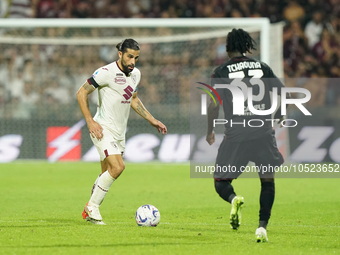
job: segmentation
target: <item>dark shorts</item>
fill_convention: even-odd
[[[270,134],[268,134],[257,139],[240,142],[231,142],[226,139],[223,140],[219,148],[215,166],[214,178],[218,180],[230,180],[235,179],[241,175],[250,161],[254,162],[258,168],[259,178],[274,178],[275,167],[279,167],[284,161],[282,155],[278,150],[274,131]]]

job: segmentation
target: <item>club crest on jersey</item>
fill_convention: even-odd
[[[124,85],[126,82],[126,78],[124,77],[116,77],[115,79],[115,83],[122,85]]]
[[[131,74],[131,78],[134,84],[136,84],[136,75],[134,73],[132,76]]]

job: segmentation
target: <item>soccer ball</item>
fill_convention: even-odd
[[[159,211],[155,206],[148,204],[147,205],[143,205],[138,208],[135,215],[136,222],[138,225],[139,226],[148,226],[146,227],[152,226],[154,227],[158,225],[160,221],[160,215]]]

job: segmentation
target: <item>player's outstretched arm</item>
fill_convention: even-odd
[[[207,133],[206,140],[211,146],[215,141],[215,134],[213,130],[213,121],[218,118],[219,110],[219,101],[216,106],[213,102],[210,102],[207,113],[208,123],[208,128]]]
[[[100,140],[103,137],[102,128],[97,122],[93,120],[92,115],[89,108],[88,99],[88,95],[94,91],[95,87],[86,81],[79,89],[77,93],[77,100],[83,115],[87,123],[88,128],[90,133],[93,138],[95,137]]]
[[[131,106],[134,110],[136,112],[142,117],[148,121],[149,121],[149,123],[157,129],[159,133],[165,134],[167,133],[167,129],[165,125],[161,122],[153,117],[147,110],[144,106],[140,99],[138,98],[137,93],[136,91],[133,95],[131,102]]]

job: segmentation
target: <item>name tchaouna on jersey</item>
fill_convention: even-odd
[[[261,69],[261,63],[259,62],[253,62],[243,61],[245,62],[234,63],[236,64],[227,65],[229,72],[233,72],[238,71],[245,69]]]

